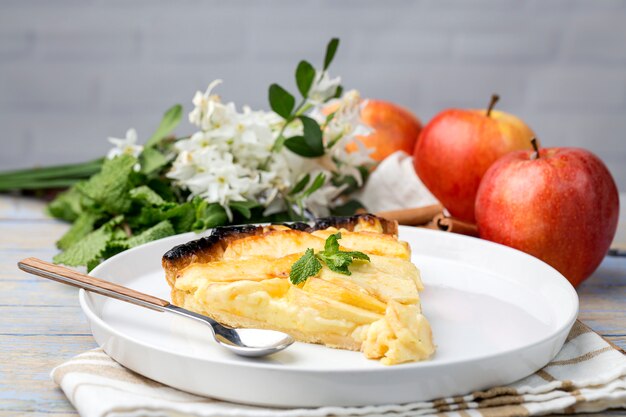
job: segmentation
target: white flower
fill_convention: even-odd
[[[326,184],[306,198],[303,201],[305,207],[312,212],[315,217],[324,217],[330,215],[330,208],[334,205],[334,201],[342,192],[345,188],[345,186],[337,187],[331,184],[329,180],[327,179]],[[326,176],[330,179],[330,174]]]
[[[217,95],[211,94],[213,89],[223,82],[218,79],[210,83],[206,91],[204,93],[197,91],[192,101],[195,107],[189,114],[189,121],[204,131],[220,127],[228,122],[235,114],[235,107],[233,103],[225,105],[221,103],[221,98]]]
[[[284,147],[279,151],[273,151],[273,146],[284,126],[285,120],[273,112],[255,111],[246,106],[239,112],[233,103],[223,103],[212,91],[221,81],[213,81],[204,93],[198,91],[193,98],[194,109],[189,115],[189,120],[200,129],[186,139],[179,140],[174,146],[178,154],[167,175],[178,186],[190,192],[190,198],[198,196],[209,202],[222,205],[232,221],[232,213],[229,207],[232,202],[248,200],[257,202],[265,206],[265,215],[286,211],[295,199],[289,195],[295,184],[307,174],[312,178],[323,171],[326,178],[326,184],[302,200],[303,207],[318,216],[326,215],[346,186],[335,187],[330,180],[335,175],[353,175],[359,183],[361,179],[358,166],[372,160],[361,151],[348,154],[345,149],[345,144],[366,131],[359,119],[361,102],[358,92],[349,92],[340,100],[334,123],[327,125],[321,109],[324,102],[335,94],[340,81],[339,77],[331,80],[326,72],[319,72],[316,77],[309,103],[313,104],[307,114],[317,120],[324,129],[324,139],[328,145],[330,137],[337,136],[336,144],[323,158],[303,158]],[[293,122],[283,130],[285,138],[302,134],[302,124]]]
[[[335,95],[342,79],[338,77],[331,79],[327,71],[316,71],[316,75],[312,86],[308,95],[308,99],[311,103],[316,104],[322,103],[331,98]]]
[[[123,139],[111,137],[108,138],[109,142],[115,145],[107,154],[107,158],[112,159],[120,155],[131,155],[137,159],[143,150],[143,146],[136,144],[138,136],[136,130],[133,128],[129,128],[126,133],[126,137]],[[140,166],[137,162],[134,167],[135,172],[140,170]]]
[[[337,104],[337,110],[324,131],[325,142],[331,147],[326,165],[334,164],[333,171],[343,176],[353,176],[359,186],[363,185],[363,179],[359,167],[374,165],[374,161],[370,156],[374,149],[367,148],[358,137],[371,134],[371,129],[362,122],[360,115],[362,110],[367,103],[361,99],[359,92],[355,90],[350,90],[332,104]],[[348,152],[346,146],[351,143],[355,143],[357,149]]]
[[[333,117],[325,130],[326,139],[327,143],[333,143],[345,137],[352,139],[357,136],[362,136],[370,134],[372,130],[362,122],[360,114],[367,102],[362,100],[357,90],[350,90],[343,95],[340,99],[335,100],[330,104],[337,104],[337,109]]]

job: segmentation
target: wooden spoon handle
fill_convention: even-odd
[[[99,294],[135,304],[156,310],[162,311],[162,307],[166,307],[171,304],[167,301],[111,282],[100,279],[57,265],[34,258],[27,258],[17,263],[18,267],[25,272],[90,291]]]

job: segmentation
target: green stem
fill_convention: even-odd
[[[285,123],[282,127],[272,148],[272,152],[279,151],[282,147],[284,143],[284,132],[287,126],[297,118],[313,106],[309,103],[307,103],[307,99],[303,97],[303,99],[296,108],[293,114],[286,119],[285,118]],[[264,169],[266,166],[269,162],[269,158],[263,165]]]
[[[80,180],[76,179],[64,178],[66,179],[52,179],[43,181],[39,180],[28,180],[5,183],[0,183],[0,192],[12,191],[17,190],[33,190],[42,189],[65,188],[73,185]]]
[[[295,115],[295,117],[301,116],[303,114],[307,111],[312,107],[312,104],[307,102],[304,100],[296,110]]]
[[[39,168],[24,169],[0,173],[0,182],[27,179],[42,179],[64,177],[88,177],[96,173],[101,169],[103,159],[96,160],[84,163],[63,165]]]

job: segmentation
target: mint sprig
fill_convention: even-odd
[[[317,275],[322,268],[322,261],[326,264],[328,268],[335,272],[346,275],[351,275],[349,267],[355,260],[370,261],[369,256],[364,253],[357,251],[341,251],[338,241],[341,237],[341,233],[337,233],[329,236],[326,240],[324,250],[314,254],[314,249],[308,248],[305,252],[305,254],[294,263],[291,269],[289,277],[292,284],[297,285],[306,281],[309,277]]]
[[[314,254],[314,250],[310,248],[305,251],[305,254],[294,263],[290,272],[290,282],[295,285],[305,282],[310,276],[314,276],[318,274],[322,267],[320,262]]]

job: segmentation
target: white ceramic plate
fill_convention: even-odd
[[[332,349],[317,345],[297,343],[281,353],[262,359],[241,358],[221,349],[212,340],[208,329],[194,322],[81,291],[80,303],[89,321],[95,339],[111,357],[132,370],[170,386],[194,393],[242,403],[290,407],[298,406],[365,405],[414,402],[452,395],[459,395],[497,385],[507,384],[533,373],[552,359],[561,348],[578,312],[577,294],[563,276],[546,264],[521,252],[496,244],[455,234],[405,227],[400,227],[400,238],[409,242],[413,253],[412,261],[420,268],[426,289],[422,294],[423,309],[432,326],[437,352],[431,360],[388,367],[364,358],[361,353]],[[92,274],[168,300],[170,291],[161,268],[161,256],[171,247],[199,237],[190,233],[164,239],[127,251],[108,260],[96,268]]]

